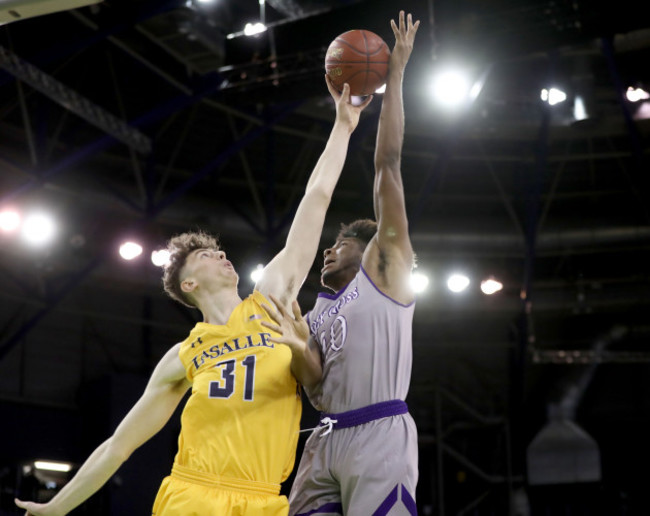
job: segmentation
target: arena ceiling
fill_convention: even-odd
[[[197,316],[163,298],[158,270],[148,262],[125,263],[116,256],[116,243],[126,235],[144,239],[148,252],[182,230],[201,228],[218,233],[230,258],[239,268],[242,295],[252,289],[246,270],[269,259],[282,243],[308,175],[326,141],[335,113],[323,81],[323,59],[328,43],[345,29],[364,28],[379,33],[393,46],[389,23],[401,7],[423,21],[405,80],[406,132],[402,168],[412,235],[420,269],[432,275],[432,288],[418,299],[414,332],[415,361],[411,404],[423,436],[434,432],[435,388],[450,390],[481,413],[527,420],[518,438],[523,447],[545,420],[548,405],[579,384],[581,423],[604,440],[618,438],[617,422],[647,421],[650,407],[641,379],[647,372],[650,243],[648,157],[650,126],[643,106],[626,103],[621,94],[628,85],[650,86],[650,22],[631,0],[616,2],[506,0],[364,1],[266,0],[267,32],[253,38],[237,35],[246,23],[260,18],[259,3],[253,0],[217,0],[213,4],[179,1],[107,0],[94,6],[17,21],[0,27],[0,204],[24,209],[45,205],[61,222],[56,245],[31,251],[8,234],[1,237],[0,398],[14,402],[74,406],[81,384],[111,371],[147,374],[165,350],[185,334]],[[332,240],[340,222],[372,215],[372,162],[380,96],[367,111],[352,140],[347,163],[328,216],[322,247]],[[462,59],[485,83],[476,102],[459,116],[439,110],[429,99],[427,77],[452,59]],[[567,109],[549,110],[539,100],[539,90],[552,82],[587,96],[590,117],[576,124]],[[455,298],[442,287],[446,273],[461,268],[474,281],[469,292]],[[477,290],[478,280],[492,274],[503,280],[505,290],[488,299]],[[317,261],[300,297],[307,309],[319,288]]]

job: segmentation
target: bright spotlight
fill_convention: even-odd
[[[170,256],[170,252],[166,249],[161,249],[159,250],[154,250],[151,254],[151,260],[154,265],[161,267],[166,266],[169,262]]]
[[[487,295],[491,295],[503,289],[503,284],[494,278],[492,277],[482,281],[480,287],[482,292]]]
[[[386,89],[386,84],[383,84],[383,85],[376,89],[375,92],[377,94],[381,94],[385,93]]]
[[[429,283],[429,279],[427,275],[419,272],[412,272],[410,279],[410,285],[412,289],[415,293],[420,293],[425,291]]]
[[[262,264],[258,264],[255,269],[251,272],[250,277],[253,282],[256,283],[262,278],[264,270],[264,266]]]
[[[545,87],[541,92],[540,96],[542,100],[552,106],[565,101],[567,97],[566,93],[561,90],[554,88],[546,89]]]
[[[34,462],[34,467],[39,470],[51,471],[64,472],[68,472],[72,469],[72,465],[69,463],[50,461],[44,461],[38,460]]]
[[[119,253],[122,258],[126,260],[132,260],[142,254],[143,250],[142,246],[132,241],[129,241],[122,244],[119,249]]]
[[[20,223],[20,215],[17,211],[10,209],[6,209],[0,212],[0,230],[6,232],[10,232],[15,231],[19,227]]]
[[[469,78],[464,74],[458,71],[447,71],[439,74],[434,77],[432,89],[434,96],[441,104],[449,106],[457,106],[467,99],[471,88]]]
[[[626,97],[628,101],[633,102],[637,102],[642,100],[646,100],[650,98],[650,94],[646,91],[641,88],[628,87],[626,93]]]
[[[22,236],[27,242],[33,245],[42,245],[50,241],[53,237],[56,231],[54,220],[48,215],[41,213],[34,213],[26,218],[22,227]]]
[[[268,29],[264,24],[260,22],[254,23],[246,23],[244,30],[244,34],[247,36],[253,36],[264,32]]]
[[[447,286],[450,291],[457,293],[464,291],[469,285],[470,281],[468,277],[462,274],[453,274],[448,278],[447,282]]]

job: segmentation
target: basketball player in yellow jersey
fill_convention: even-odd
[[[315,258],[327,208],[343,167],[351,133],[356,128],[360,114],[371,99],[356,107],[351,104],[348,86],[339,94],[328,81],[327,85],[336,103],[336,119],[324,151],[310,177],[283,249],[270,261],[251,295],[242,301],[237,291],[238,275],[215,239],[204,233],[187,233],[170,239],[171,260],[163,277],[165,289],[174,299],[200,310],[203,317],[186,339],[168,351],[156,367],[143,394],[112,435],[93,452],[70,482],[47,504],[16,500],[16,504],[33,516],[58,516],[67,514],[98,490],[136,449],[164,426],[189,388],[192,392],[182,413],[178,450],[170,475],[163,480],[154,504],[152,516],[271,516],[288,514],[287,498],[279,495],[281,483],[293,469],[301,409],[298,384],[310,386],[320,377],[320,365],[300,343],[284,345],[276,342],[274,333],[261,323],[272,320],[261,304],[272,308],[272,296],[280,304],[295,298]]]

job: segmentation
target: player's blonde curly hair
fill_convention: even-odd
[[[165,266],[162,280],[165,292],[173,299],[188,307],[197,308],[193,301],[182,291],[180,276],[183,267],[189,254],[198,249],[207,249],[220,250],[218,238],[206,232],[200,231],[195,232],[188,232],[172,237],[167,244],[167,249],[170,254],[168,264]]]

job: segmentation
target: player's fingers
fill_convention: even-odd
[[[373,95],[370,95],[357,107],[361,110],[365,109],[368,104],[372,101],[374,97]]]
[[[399,28],[402,33],[405,31],[405,18],[404,11],[400,11],[399,18]]]
[[[298,321],[302,320],[302,315],[300,307],[296,299],[292,303],[292,309],[295,320]]]
[[[393,19],[391,19],[390,24],[396,38],[398,37],[399,33],[398,27]]]
[[[340,94],[336,88],[334,86],[331,81],[330,77],[326,73],[325,78],[327,86],[327,87],[330,93],[335,100],[339,100]]]
[[[261,304],[262,307],[275,322],[279,322],[280,318],[279,314],[271,307],[268,305],[264,303]]]
[[[420,24],[420,20],[417,20],[414,24],[412,28],[413,35],[415,35]]]
[[[261,325],[277,333],[283,334],[281,328],[276,324],[271,323],[267,321],[261,321]]]
[[[349,103],[350,101],[350,88],[348,83],[344,83],[343,89],[341,93],[341,97],[344,102]]]

